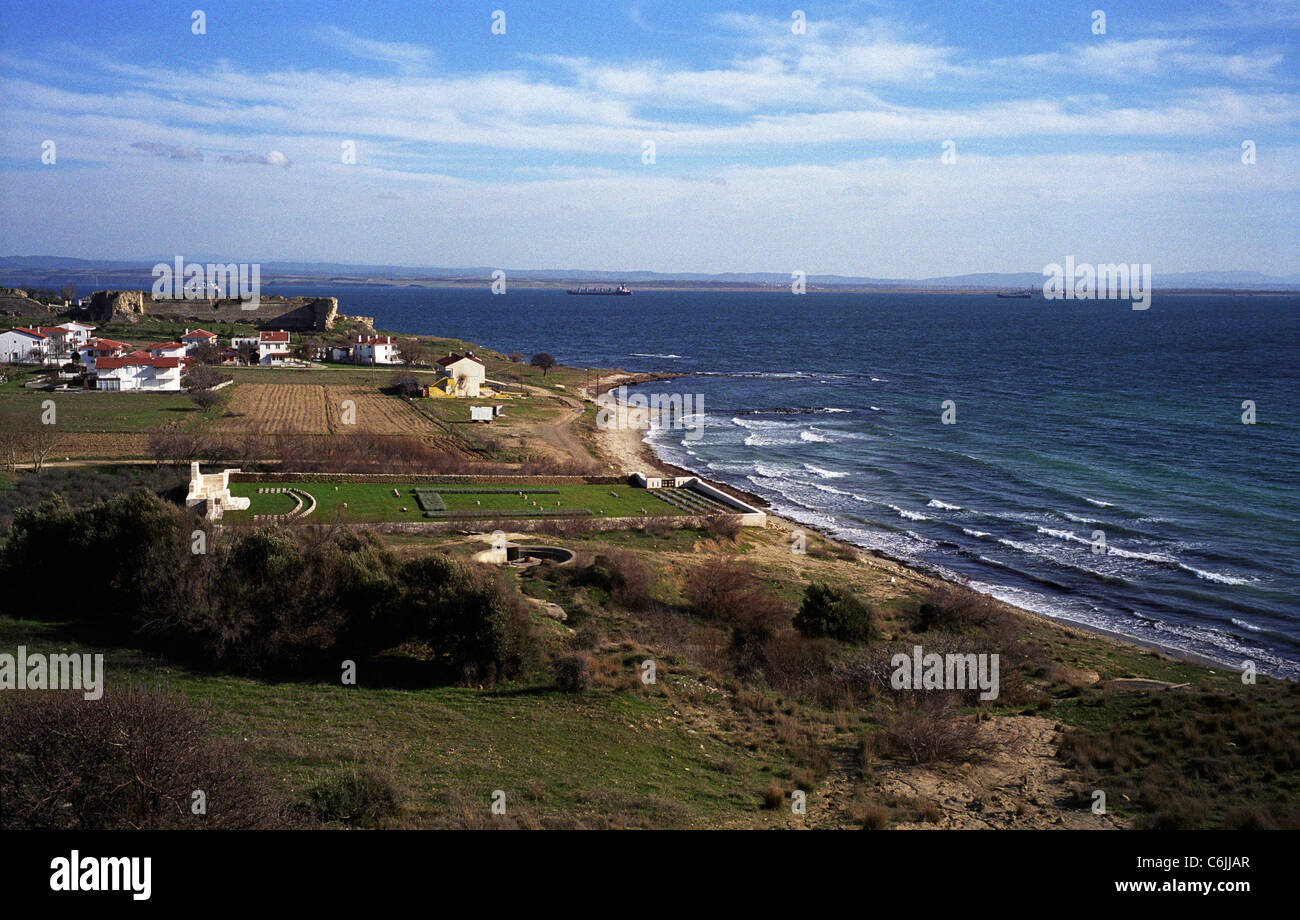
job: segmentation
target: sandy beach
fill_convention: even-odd
[[[662,462],[644,439],[655,417],[655,410],[631,407],[619,414],[626,419],[626,426],[596,428],[597,446],[611,465],[624,473],[641,472],[665,475],[700,475],[695,472]],[[1002,606],[1020,616],[1047,623],[1076,636],[1102,640],[1157,653],[1174,660],[1187,661],[1214,668],[1233,668],[1231,664],[1179,649],[1164,646],[1086,624],[1080,624],[1047,616],[1038,612],[999,601]],[[949,584],[948,580],[872,550],[853,545],[861,563],[902,584],[921,591]],[[712,484],[769,510],[767,527],[771,529],[813,531],[828,540],[843,543],[839,539],[815,527],[784,518],[770,511],[769,503],[760,496],[711,480]],[[681,376],[674,374],[618,373],[601,379],[599,384],[577,391],[586,400],[622,386],[630,386]]]

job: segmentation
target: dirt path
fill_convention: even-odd
[[[537,438],[560,458],[583,464],[590,464],[594,459],[591,452],[573,430],[573,425],[582,415],[586,407],[580,399],[535,385],[522,384],[523,388],[534,395],[559,400],[565,408],[555,420],[521,425],[514,429],[514,433],[528,439]],[[489,379],[487,383],[503,387],[506,385]]]

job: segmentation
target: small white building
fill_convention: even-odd
[[[30,328],[17,327],[0,334],[0,363],[16,364],[29,363],[43,363],[50,352],[50,339],[46,334]]]
[[[162,357],[140,351],[117,357],[105,357],[97,360],[95,369],[96,387],[101,390],[116,391],[181,391],[181,383],[183,359],[178,357]]]
[[[464,355],[453,353],[436,361],[440,378],[449,378],[455,382],[457,396],[474,397],[480,396],[480,389],[485,380],[485,366],[475,358],[471,352]]]

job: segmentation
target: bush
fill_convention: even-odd
[[[775,810],[780,808],[785,802],[785,789],[778,780],[773,779],[768,784],[763,791],[763,801],[764,807],[770,810]]]
[[[636,609],[643,607],[650,599],[650,593],[654,578],[649,569],[634,552],[618,549],[611,549],[596,556],[590,574],[591,581],[608,590],[616,601],[625,607]]]
[[[79,692],[40,692],[5,694],[0,710],[0,828],[76,830],[153,829],[262,829],[292,827],[296,822],[274,788],[235,745],[208,732],[205,715],[177,696],[136,687],[110,687],[99,701],[86,701]],[[194,791],[202,790],[207,814],[193,814]]]
[[[312,786],[308,793],[308,807],[315,818],[322,822],[336,822],[356,826],[373,826],[398,811],[398,793],[393,781],[385,774],[372,767],[363,766],[349,768],[332,773]]]
[[[229,378],[224,375],[214,367],[204,362],[191,367],[185,374],[184,384],[192,390],[208,390]]]
[[[570,693],[582,692],[590,688],[592,680],[592,662],[590,657],[586,655],[574,655],[557,660],[554,664],[554,674],[557,688],[563,692]]]
[[[712,559],[694,571],[685,586],[683,594],[697,614],[709,619],[732,623],[745,619],[746,606],[760,590],[752,567],[719,559]]]
[[[878,635],[875,611],[847,588],[814,583],[807,586],[799,611],[793,619],[793,624],[803,635],[815,638],[832,638],[850,642],[865,641]]]
[[[95,605],[78,609],[86,628],[174,653],[190,661],[256,673],[314,674],[337,669],[341,647],[352,657],[372,655],[412,641],[426,645],[432,653],[424,671],[441,680],[486,681],[516,677],[535,659],[535,642],[527,609],[499,578],[476,572],[440,554],[401,562],[371,534],[301,528],[228,531],[221,539],[209,533],[206,554],[189,550],[194,519],[146,491],[74,509],[58,498],[17,512],[7,539],[0,546],[0,578],[26,578],[57,584],[67,558],[78,558],[79,576],[95,588]],[[0,613],[33,615],[27,598],[0,594]],[[65,609],[51,606],[47,615],[67,618]]]
[[[918,702],[901,704],[893,713],[882,732],[882,736],[890,752],[917,764],[937,762],[961,762],[969,760],[982,750],[979,728],[974,719],[961,717],[956,714],[952,700],[943,696],[929,696]]]
[[[914,615],[914,628],[916,632],[925,632],[935,628],[956,631],[986,628],[998,618],[998,611],[994,599],[970,590],[942,587],[929,592],[923,599]]]
[[[190,397],[191,401],[202,411],[207,411],[213,408],[222,402],[223,398],[220,392],[210,389],[199,389],[191,392]]]
[[[735,543],[743,529],[739,516],[734,514],[718,514],[708,516],[703,523],[703,529],[713,538],[724,539]]]

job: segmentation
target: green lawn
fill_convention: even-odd
[[[234,522],[255,514],[280,514],[292,508],[293,502],[282,494],[258,493],[259,488],[297,488],[312,494],[318,502],[316,517],[359,522],[428,520],[420,509],[412,491],[416,487],[437,490],[438,486],[428,483],[335,483],[301,481],[276,483],[231,482],[232,495],[251,498],[252,504],[248,512],[229,512],[226,517]],[[529,492],[527,486],[522,487],[523,494],[496,491],[473,494],[458,492],[440,492],[449,512],[480,512],[489,517],[493,514],[546,511],[586,509],[599,517],[640,517],[644,508],[652,516],[682,514],[681,510],[660,499],[654,492],[623,485],[564,484],[556,486],[535,486],[548,492]],[[496,490],[513,487],[488,485],[482,488]],[[464,484],[447,488],[464,489]]]

